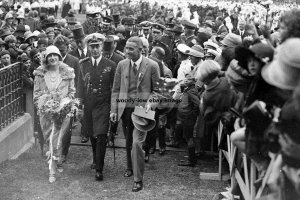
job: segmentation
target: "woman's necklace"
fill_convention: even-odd
[[[48,71],[48,75],[50,79],[51,82],[56,82],[58,80],[59,76],[59,72],[57,70],[55,71]]]

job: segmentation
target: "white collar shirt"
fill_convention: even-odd
[[[131,60],[131,65],[132,67],[135,63],[136,65],[137,70],[138,70],[142,61],[142,54],[138,60],[134,62]]]
[[[101,55],[100,57],[99,57],[96,59],[92,57],[92,61],[93,67],[96,60],[97,67],[102,57]]]

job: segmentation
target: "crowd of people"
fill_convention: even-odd
[[[96,170],[96,180],[103,181],[103,170],[108,134],[121,121],[126,141],[126,154],[127,162],[124,177],[134,177],[133,193],[143,189],[144,166],[157,149],[155,140],[159,140],[159,153],[162,157],[166,152],[166,146],[177,148],[183,145],[187,146],[188,158],[179,162],[179,166],[194,167],[204,156],[212,137],[216,137],[219,122],[224,123],[223,133],[229,135],[234,145],[254,162],[259,172],[256,184],[261,184],[268,168],[272,168],[266,195],[280,191],[286,199],[298,199],[300,195],[299,176],[300,159],[298,156],[300,141],[296,133],[300,125],[299,113],[300,109],[300,62],[298,54],[300,46],[300,10],[296,4],[286,4],[278,5],[268,1],[251,3],[219,1],[214,2],[208,1],[178,1],[177,5],[135,1],[120,5],[99,2],[99,9],[92,8],[92,0],[86,7],[86,19],[82,24],[76,20],[76,10],[63,8],[62,19],[57,19],[56,9],[44,10],[40,7],[36,10],[32,5],[0,6],[0,69],[19,61],[23,68],[24,87],[33,88],[34,102],[36,107],[35,122],[35,132],[39,133],[41,142],[45,141],[49,142],[49,181],[54,183],[56,171],[63,172],[63,164],[67,159],[71,136],[70,126],[71,118],[66,116],[60,124],[47,120],[41,109],[45,95],[55,93],[64,99],[80,99],[78,114],[81,125],[82,144],[91,141],[93,157],[91,168]],[[225,137],[217,148],[226,149]],[[243,168],[237,155],[236,165],[239,170]]]

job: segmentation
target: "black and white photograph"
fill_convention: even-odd
[[[300,200],[300,0],[0,0],[0,200]]]

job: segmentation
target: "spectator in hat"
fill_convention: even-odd
[[[7,66],[11,64],[11,59],[9,51],[5,50],[0,52],[0,56],[1,64],[0,69]]]
[[[13,63],[17,61],[18,55],[18,54],[20,51],[16,46],[16,44],[17,40],[15,36],[11,35],[8,36],[4,39],[6,40],[4,40],[7,46],[7,50],[10,52],[11,62]]]
[[[17,26],[19,23],[21,25],[25,25],[25,18],[23,14],[19,14],[16,18],[17,22]]]
[[[185,76],[189,75],[193,77],[194,77],[200,74],[199,70],[200,70],[199,68],[204,59],[204,49],[199,45],[194,45],[191,49],[187,51],[187,53],[190,57],[190,60],[192,65],[191,70],[192,71]]]
[[[77,21],[76,17],[68,17],[67,20],[67,27],[69,30],[73,30],[75,26],[76,23],[77,25]]]
[[[1,29],[7,29],[11,31],[12,32],[16,31],[15,30],[15,26],[14,28],[13,21],[14,19],[12,14],[11,13],[7,13],[5,16],[3,26],[2,24]]]
[[[183,137],[187,144],[188,159],[182,162],[178,163],[178,166],[184,166],[195,167],[197,160],[195,152],[195,145],[193,139],[194,126],[196,122],[197,118],[199,114],[199,106],[200,100],[198,94],[198,89],[196,88],[194,76],[191,75],[187,77],[174,94],[173,98],[177,99],[180,98],[181,100],[178,105],[177,112],[176,114],[177,118],[175,128],[175,134],[176,142],[179,143],[180,139],[181,131],[183,136]]]
[[[53,43],[55,36],[55,32],[53,27],[48,27],[45,31],[46,34],[48,38],[48,42],[49,44],[53,44]]]
[[[203,134],[203,142],[200,143],[204,144],[207,143],[214,134],[216,134],[218,124],[221,118],[222,113],[227,111],[234,106],[237,98],[236,96],[236,92],[232,90],[230,85],[226,77],[219,77],[219,72],[220,74],[221,69],[220,65],[216,62],[212,60],[205,60],[200,67],[200,72],[198,77],[198,80],[205,84],[205,89],[202,95],[201,94],[202,100],[200,107],[200,114],[204,119],[204,125],[205,129],[202,134]]]
[[[158,136],[159,144],[159,153],[160,155],[164,155],[166,151],[166,140],[165,142],[166,133],[167,113],[157,113],[160,115],[157,117],[158,121],[157,126],[157,130],[153,129],[153,130],[157,132],[153,135],[156,136],[149,140],[151,141],[152,140],[154,142],[148,146],[152,147],[156,147],[156,139]],[[165,54],[163,48],[159,47],[154,47],[151,52],[151,57],[148,58],[153,59],[159,64],[160,72],[160,76],[163,77],[168,78],[172,78],[172,71],[165,65],[163,61]]]
[[[110,35],[114,34],[114,30],[112,26],[113,18],[109,16],[103,16],[102,19],[102,32],[106,35]]]
[[[99,32],[100,30],[99,21],[98,23],[99,19],[98,12],[94,11],[87,11],[86,14],[86,19],[83,24],[82,24],[85,35],[87,35],[92,33]]]
[[[156,46],[163,48],[165,52],[164,61],[168,66],[171,61],[171,52],[169,47],[163,40],[163,33],[166,28],[166,27],[160,24],[156,23],[152,24],[152,34],[153,40],[150,44],[149,52],[150,50],[151,52],[153,47],[154,48]]]
[[[117,64],[122,60],[124,59],[123,57],[115,52],[116,45],[115,44],[114,37],[112,36],[107,36],[105,40],[104,39],[103,47],[102,52],[103,50],[103,56]]]
[[[123,25],[119,25],[116,29],[115,32],[116,36],[120,37],[119,38],[119,42],[118,40],[116,50],[121,51],[119,52],[123,52],[124,50],[125,45],[127,40],[125,37],[125,27]]]
[[[78,25],[76,24],[73,30],[72,30],[76,44],[76,48],[74,48],[71,52],[70,50],[70,55],[71,55],[79,59],[79,60],[83,60],[85,58],[90,56],[90,53],[84,40],[85,34],[84,36],[83,27],[80,25]],[[83,119],[81,119],[81,142],[84,143],[88,142],[89,138],[87,133],[87,129]]]
[[[64,28],[61,30],[61,35],[62,35],[68,38],[69,39],[69,43],[73,42],[74,40],[74,36],[72,31],[68,29]]]
[[[177,67],[177,78],[178,80],[182,80],[185,79],[186,75],[190,73],[192,70],[192,68],[193,64],[192,64],[190,59],[189,58],[189,54],[188,54],[191,49],[190,47],[189,47],[185,44],[178,44],[177,48],[178,50],[178,61],[180,64],[178,69]]]
[[[135,32],[134,28],[135,22],[134,18],[130,17],[123,19],[124,20],[125,32],[125,38],[127,38],[127,39],[132,36],[136,36],[139,34]]]
[[[30,52],[32,48],[30,45],[25,43],[26,44],[21,44],[19,47],[19,49],[23,51],[23,53],[25,53],[28,57],[30,54]]]
[[[141,33],[140,37],[145,37],[148,41],[149,42],[153,41],[152,40],[152,37],[150,29],[151,29],[151,23],[147,21],[143,22],[141,22],[140,25],[142,28],[142,35]]]
[[[195,31],[197,27],[198,26],[186,20],[184,20],[183,19],[182,24],[184,27],[184,35],[183,39],[185,43],[186,44],[190,47],[192,47],[194,44],[192,42],[193,39],[196,39],[195,35]]]
[[[23,42],[30,44],[28,45],[34,46],[34,43],[37,37],[38,36],[33,35],[33,33],[29,31],[24,33],[25,41]]]
[[[80,25],[75,25],[74,29],[72,30],[74,37],[74,39],[77,45],[77,48],[70,52],[70,54],[76,57],[80,60],[84,58],[89,56],[89,52],[87,47],[84,41],[85,33],[84,35],[83,27]]]

